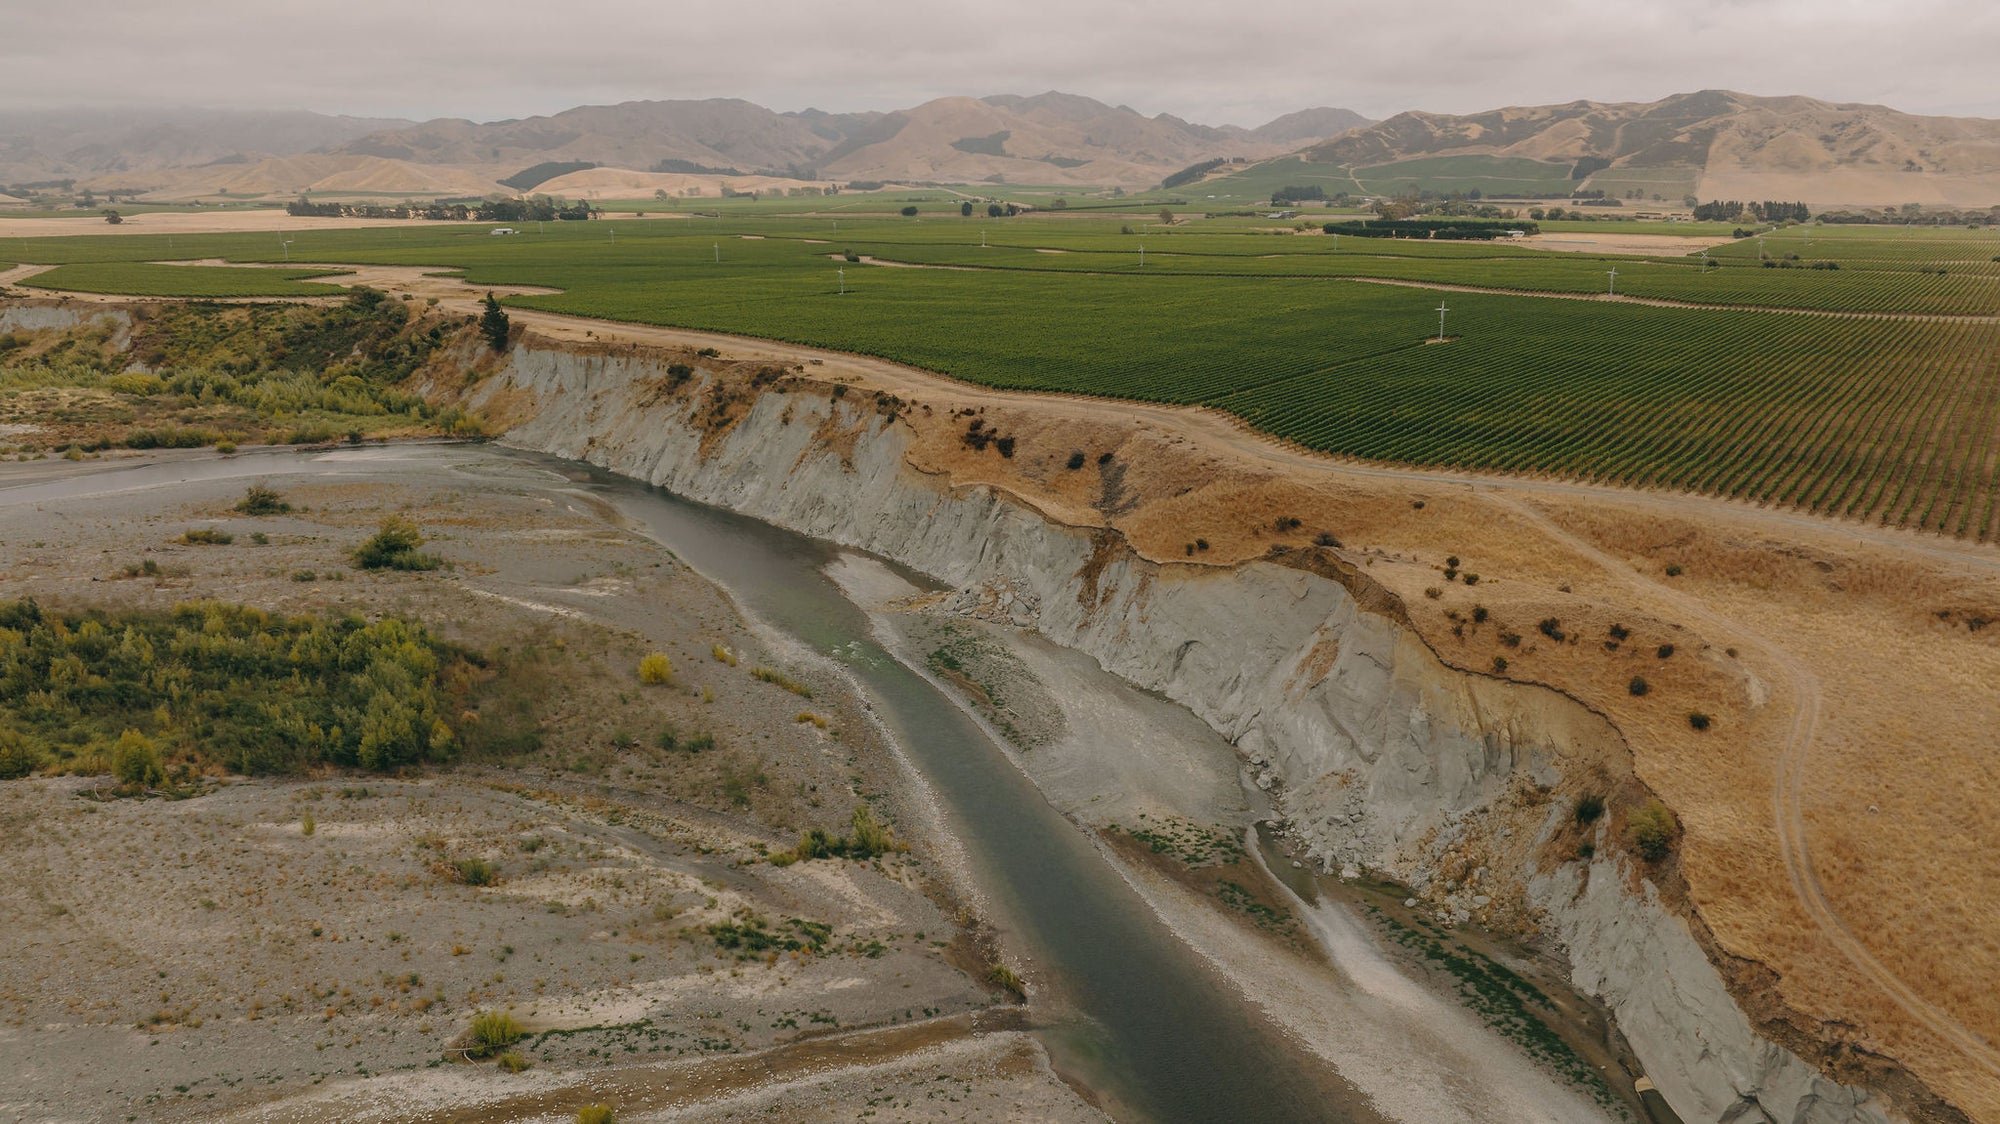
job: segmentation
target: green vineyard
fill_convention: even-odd
[[[707,215],[549,223],[497,240],[481,226],[428,225],[265,234],[7,239],[0,224],[0,252],[22,261],[65,265],[25,285],[204,297],[269,284],[321,289],[282,271],[151,265],[160,260],[382,264],[459,269],[474,285],[533,284],[561,291],[508,303],[564,313],[743,334],[876,355],[988,385],[1216,407],[1297,445],[1339,456],[1697,492],[1987,541],[2000,533],[2000,230],[1798,226],[1657,255],[1552,252],[1518,244],[1343,238],[1240,218],[1158,224],[1157,215],[961,217],[951,200],[929,200],[917,217],[842,211],[785,214],[768,200]],[[1446,304],[1446,341],[1436,342],[1439,303]]]

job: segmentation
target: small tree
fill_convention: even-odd
[[[379,532],[354,550],[353,555],[357,567],[364,569],[429,570],[440,568],[441,560],[434,556],[417,552],[424,540],[416,524],[407,517],[391,516],[382,523]]]
[[[107,209],[103,211],[105,220],[108,224],[115,225],[122,224],[123,220],[122,216],[116,209]]]
[[[970,217],[973,213],[973,203],[968,200],[961,203],[961,215],[964,217]]]
[[[919,213],[918,207],[914,205],[909,205],[901,208],[901,214],[906,217],[913,217]]]
[[[507,349],[511,325],[508,315],[504,312],[494,295],[489,291],[484,300],[485,310],[479,321],[479,330],[489,347],[495,351],[503,351]]]
[[[150,787],[164,781],[164,770],[158,749],[150,739],[133,729],[127,729],[120,736],[113,750],[113,771],[120,783],[136,787]]]
[[[41,765],[41,756],[37,748],[16,730],[0,728],[0,780],[13,779],[27,775]]]
[[[1162,207],[1158,215],[1159,222],[1163,225],[1172,226],[1175,222],[1175,217],[1174,213],[1170,208]]]

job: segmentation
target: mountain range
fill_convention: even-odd
[[[1256,128],[1204,125],[1053,91],[1033,96],[945,97],[893,112],[774,111],[740,99],[636,101],[491,123],[449,118],[420,122],[245,110],[0,112],[0,187],[56,180],[167,199],[366,195],[483,195],[537,191],[590,199],[836,182],[1152,187],[1177,170],[1220,159],[1207,183],[1218,199],[1252,198],[1294,184],[1364,195],[1429,190],[1554,197],[1580,192],[1678,204],[1683,198],[1804,199],[1818,206],[1918,203],[1964,207],[2000,204],[2000,121],[1910,115],[1887,107],[1708,90],[1642,103],[1575,102],[1454,115],[1409,111],[1375,122],[1349,110],[1323,107],[1292,112]]]

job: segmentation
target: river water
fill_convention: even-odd
[[[1168,929],[1083,833],[1061,815],[977,723],[928,681],[900,663],[874,640],[867,616],[824,571],[841,551],[824,543],[571,462],[479,445],[412,444],[327,452],[262,451],[229,458],[175,458],[132,468],[96,464],[76,473],[0,489],[0,506],[155,488],[167,496],[177,485],[201,479],[449,474],[464,478],[467,488],[586,489],[613,505],[631,528],[657,541],[730,593],[745,613],[818,653],[836,649],[933,792],[966,857],[990,920],[1028,957],[1037,1032],[1061,1072],[1084,1084],[1115,1119],[1159,1122],[1374,1121],[1382,1118],[1331,1067],[1287,1037]]]

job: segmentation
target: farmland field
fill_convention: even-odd
[[[557,224],[494,240],[482,226],[413,224],[389,229],[297,231],[291,260],[459,268],[473,285],[532,284],[562,291],[508,302],[549,311],[750,335],[877,355],[988,385],[1213,406],[1297,444],[1333,455],[1701,492],[1979,539],[2000,538],[2000,232],[1802,225],[1725,243],[1701,255],[1548,253],[1513,244],[1335,238],[1281,224],[1194,220],[1162,229],[1152,213],[963,218],[936,197],[917,218],[797,213],[832,200],[792,200],[793,213]],[[26,261],[73,263],[54,273],[156,295],[210,274],[251,274],[298,286],[278,271],[145,265],[170,249],[148,236],[7,239],[0,224],[0,248]],[[284,252],[275,234],[181,236],[177,255],[270,263]],[[1698,234],[1702,228],[1618,223],[1604,228]],[[1430,344],[1444,303],[1448,342]]]

